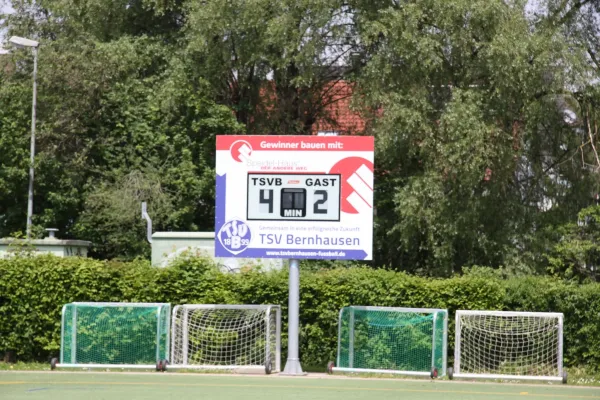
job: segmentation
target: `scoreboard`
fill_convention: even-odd
[[[291,221],[295,220],[310,221],[340,221],[341,174],[283,174],[249,173],[247,189],[247,220],[272,220]]]
[[[319,259],[372,260],[374,141],[373,137],[355,136],[247,136],[226,135],[217,137],[215,217],[215,257]]]

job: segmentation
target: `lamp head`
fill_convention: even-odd
[[[37,48],[39,44],[39,42],[33,40],[20,37],[16,36],[12,36],[9,40],[9,44],[10,43],[17,47],[22,48],[26,47]]]

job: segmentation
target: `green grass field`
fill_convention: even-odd
[[[425,400],[440,399],[449,400],[492,399],[600,399],[600,387],[577,387],[558,384],[550,385],[526,385],[417,380],[377,379],[363,379],[317,375],[303,377],[210,375],[202,374],[74,372],[54,371],[50,372],[0,372],[0,399],[13,400],[27,399],[66,400],[74,399],[94,400],[177,399],[227,400],[242,399],[246,400],[283,399],[306,400],[332,400],[336,399],[353,400]]]

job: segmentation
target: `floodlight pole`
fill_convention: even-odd
[[[288,312],[288,358],[282,375],[305,375],[300,364],[299,351],[299,259],[289,259],[289,289]]]
[[[34,59],[33,82],[32,118],[31,129],[30,158],[29,178],[28,195],[27,220],[26,233],[26,238],[30,240],[32,223],[33,205],[33,190],[34,172],[35,150],[35,141],[36,119],[37,88],[37,71],[38,49],[37,47],[32,47]]]
[[[16,36],[12,36],[9,40],[9,43],[19,48],[32,48],[34,60],[33,81],[33,90],[32,113],[31,133],[30,154],[29,179],[28,194],[26,233],[27,240],[31,238],[31,234],[33,207],[33,191],[34,171],[35,149],[36,112],[37,94],[37,74],[38,52],[39,42],[34,40]]]

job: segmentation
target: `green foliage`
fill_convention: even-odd
[[[352,23],[352,10],[345,2],[338,0],[212,0],[201,3],[190,1],[188,7],[187,22],[185,30],[189,54],[197,60],[203,75],[207,77],[219,99],[235,110],[238,121],[244,124],[248,133],[310,134],[318,118],[332,120],[325,106],[349,95],[331,85],[342,77],[350,77],[353,71],[349,68],[351,52],[356,46],[356,36]]]
[[[93,250],[95,254],[101,254],[113,259],[120,258],[130,259],[138,255],[150,256],[150,247],[147,242],[140,240],[145,234],[145,221],[140,220],[140,205],[142,201],[150,202],[151,206],[148,211],[152,217],[154,226],[166,225],[170,217],[177,218],[172,214],[174,206],[170,195],[166,193],[158,174],[144,174],[139,171],[134,171],[122,177],[114,184],[103,182],[90,193],[85,202],[84,208],[74,229],[74,233],[79,237],[83,237],[93,242]]]
[[[568,102],[567,87],[579,86],[589,75],[581,69],[581,48],[574,44],[555,26],[540,23],[526,13],[526,1],[454,0],[449,2],[417,1],[396,6],[386,2],[371,2],[364,17],[361,37],[367,49],[368,60],[360,77],[362,107],[374,109],[372,131],[377,138],[378,175],[376,179],[377,235],[381,239],[376,243],[379,263],[423,274],[449,276],[464,265],[481,264],[495,267],[525,263],[535,268],[540,260],[530,254],[539,238],[540,227],[553,221],[563,223],[573,219],[580,208],[589,205],[591,189],[597,177],[572,160],[580,152],[583,135],[564,120],[564,107]],[[580,73],[569,73],[570,67],[556,68],[569,65]],[[543,212],[551,201],[552,213]],[[536,5],[542,10],[547,3],[541,2]],[[586,149],[585,158],[593,154]]]
[[[2,168],[0,168],[0,193],[9,195],[0,195],[0,210],[0,227],[11,227],[14,232],[16,227],[24,227],[24,206],[21,213],[18,207],[19,204],[26,204],[26,184],[28,177],[29,156],[28,149],[28,132],[30,116],[31,90],[8,80],[4,74],[0,73],[0,123],[0,151],[2,155]],[[0,59],[0,72],[6,68],[6,63]],[[11,229],[3,231],[4,235],[12,233]]]
[[[541,254],[554,244],[547,228],[569,224],[598,191],[600,110],[598,1],[537,0],[534,14],[523,0],[376,1],[372,0],[19,0],[12,15],[0,15],[0,31],[40,40],[34,220],[36,234],[51,226],[59,228],[62,236],[92,240],[95,257],[129,259],[149,254],[138,204],[146,200],[157,230],[211,230],[214,222],[214,138],[216,134],[249,133],[308,134],[327,124],[336,129],[335,116],[330,107],[352,95],[353,106],[367,121],[366,133],[376,136],[377,168],[375,186],[376,218],[374,264],[430,276],[450,276],[465,265],[506,266],[523,271],[542,271],[548,266]],[[21,50],[0,58],[0,237],[24,229],[28,173],[32,59],[30,50]],[[551,269],[568,277],[582,274],[575,266],[595,251],[593,242],[565,240],[552,256]]]
[[[186,303],[281,304],[284,324],[287,317],[287,271],[260,273],[251,271],[238,274],[223,274],[211,263],[202,259],[188,258],[164,269],[152,268],[146,260],[127,263],[41,256],[0,260],[0,349],[14,350],[21,360],[44,360],[59,352],[61,309],[64,304],[75,301],[169,302],[173,305]],[[356,267],[314,271],[302,271],[300,294],[301,320],[300,347],[303,364],[323,366],[336,357],[338,316],[341,308],[350,305],[444,308],[449,310],[449,360],[452,359],[454,329],[453,318],[456,309],[563,312],[565,316],[565,365],[597,370],[600,363],[600,342],[592,338],[600,337],[600,286],[596,283],[576,284],[547,277],[529,276],[506,278],[479,272],[449,279],[427,279],[391,271]],[[284,347],[287,340],[287,328],[283,326],[282,336]]]
[[[600,206],[593,206],[581,210],[577,223],[569,223],[559,227],[552,234],[556,241],[551,250],[547,255],[549,272],[561,276],[569,278],[590,279],[597,281],[600,277],[598,270],[600,266]]]
[[[181,46],[173,43],[179,29],[175,21],[173,5],[161,2],[161,10],[153,8],[152,2],[136,2],[132,4],[118,0],[73,2],[66,0],[55,2],[21,2],[15,14],[0,19],[10,34],[38,37],[42,44],[39,53],[37,128],[34,197],[34,224],[36,233],[48,227],[58,227],[62,237],[83,239],[93,241],[92,254],[103,258],[132,259],[150,252],[145,237],[144,221],[139,217],[140,203],[146,200],[156,229],[205,230],[212,228],[214,195],[214,143],[216,134],[238,133],[241,129],[230,109],[215,102],[208,84],[198,73]],[[31,53],[22,49],[0,59],[0,150],[9,156],[3,158],[0,181],[0,238],[23,228],[27,194],[31,100]]]

